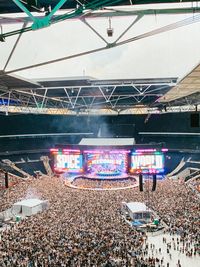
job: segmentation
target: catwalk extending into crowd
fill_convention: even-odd
[[[138,232],[127,224],[121,215],[120,208],[122,201],[134,201],[147,202],[147,196],[146,187],[143,192],[139,192],[139,188],[117,191],[89,191],[73,189],[66,187],[61,179],[57,178],[53,178],[43,177],[44,178],[22,182],[9,189],[4,195],[0,207],[1,211],[12,206],[13,203],[19,200],[30,197],[37,197],[49,200],[49,208],[43,212],[27,218],[5,230],[1,232],[0,251],[0,266],[4,267],[11,266],[30,267],[28,266],[47,267],[63,266],[78,267],[128,266],[141,266],[145,267],[156,266],[182,266],[180,261],[173,265],[173,258],[167,262],[163,259],[161,253],[160,260],[156,254],[149,254],[154,249],[146,244],[147,240],[146,235]],[[200,214],[199,199],[195,193],[186,185],[182,182],[167,180],[157,182],[157,190],[154,192],[150,192],[148,201],[153,209],[157,211],[163,221],[167,223],[168,227],[167,232],[172,235],[178,235],[171,244],[171,246],[179,247],[179,250],[188,257],[198,257],[199,251],[198,243],[200,236],[200,229],[199,220]],[[168,249],[170,254],[170,244],[166,245]]]
[[[128,178],[129,177],[125,178],[108,180],[106,178],[104,179],[94,179],[88,178],[82,177],[84,178],[78,177],[73,180],[72,185],[73,185],[80,188],[88,188],[95,189],[93,188],[102,189],[110,189],[115,188],[132,187],[137,185],[136,179],[132,177]]]

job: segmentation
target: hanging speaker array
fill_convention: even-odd
[[[153,175],[153,180],[152,191],[155,191],[156,190],[156,186],[157,180],[156,174]]]
[[[143,175],[141,174],[139,174],[139,189],[142,193],[143,189]],[[155,173],[153,176],[153,180],[152,191],[155,191],[156,190],[157,178]]]
[[[143,178],[142,174],[139,174],[139,187],[140,191],[143,191]]]
[[[8,178],[8,172],[5,172],[5,188],[8,188],[9,187]]]

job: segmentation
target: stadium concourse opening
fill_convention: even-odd
[[[146,175],[156,177],[156,174],[163,178],[164,176],[164,153],[168,150],[165,148],[141,148],[143,147],[137,148],[132,145],[136,142],[133,138],[83,138],[79,145],[71,147],[66,145],[62,148],[54,148],[50,150],[54,161],[53,168],[55,173],[59,174],[64,179],[67,186],[78,189],[99,190],[119,190],[133,188],[139,186],[139,182],[138,175],[142,173]]]

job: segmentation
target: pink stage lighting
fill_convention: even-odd
[[[167,152],[169,150],[166,148],[162,148],[161,151],[163,152]]]
[[[156,149],[137,149],[136,152],[156,152]]]

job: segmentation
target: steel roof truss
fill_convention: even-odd
[[[70,96],[66,87],[65,86],[64,90],[69,101],[71,105],[72,109],[74,109],[76,105],[79,95],[81,91],[81,87],[78,88],[78,91],[76,95],[74,95],[74,92],[77,91],[72,88],[70,89],[73,89],[73,96]],[[75,96],[75,100],[73,102],[73,99]]]
[[[115,44],[129,31],[132,27],[134,25],[143,17],[143,14],[139,14],[141,15],[137,15],[135,19],[134,17],[134,19],[130,25],[124,30],[114,42]]]
[[[82,22],[90,29],[105,43],[107,46],[109,44],[106,40],[95,28],[90,25],[88,21],[87,22],[85,18],[82,18],[80,21]]]

